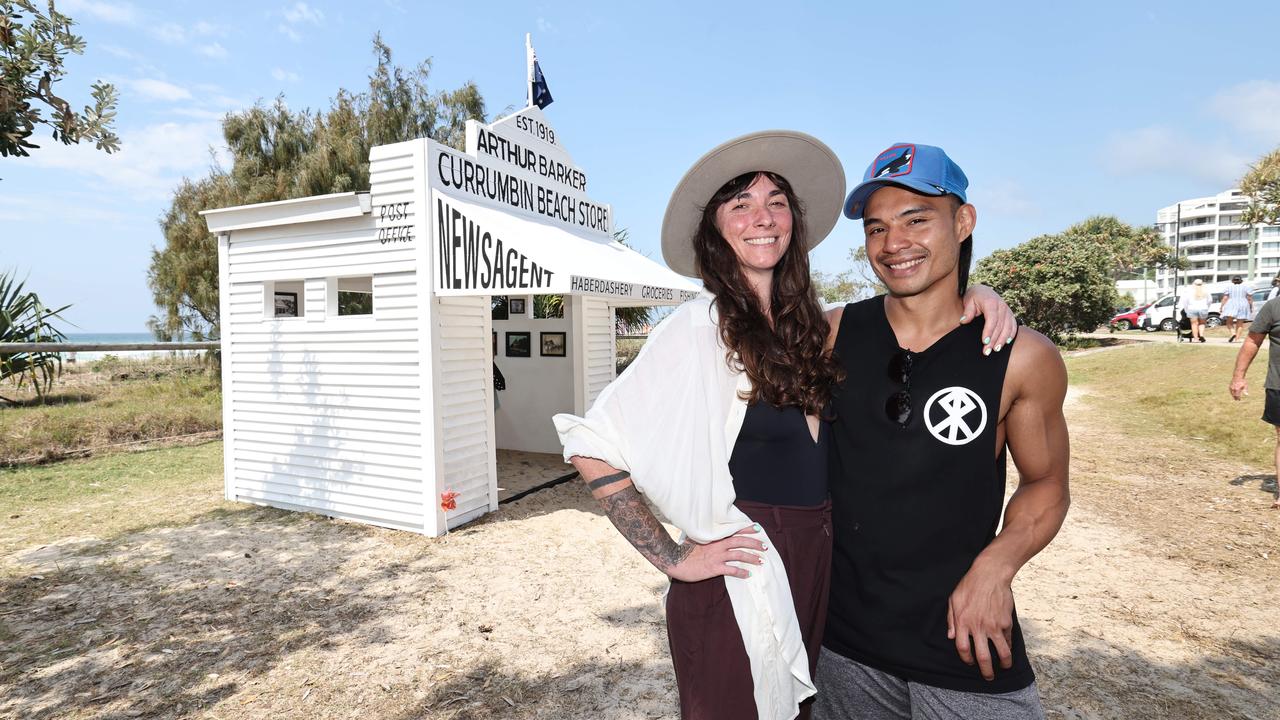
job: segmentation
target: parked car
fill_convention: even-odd
[[[1111,319],[1109,324],[1120,330],[1129,330],[1140,326],[1139,319],[1141,315],[1150,305],[1150,303],[1137,306],[1129,310],[1118,313]]]
[[[1206,327],[1217,327],[1222,325],[1222,320],[1220,314],[1223,292],[1213,292],[1211,295],[1211,302],[1208,316],[1205,321]]]
[[[1166,331],[1176,331],[1178,327],[1178,321],[1176,317],[1176,310],[1177,296],[1169,294],[1159,298],[1139,316],[1138,326],[1147,331],[1161,330]]]

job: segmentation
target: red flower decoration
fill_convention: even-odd
[[[449,511],[455,510],[457,506],[456,499],[460,494],[451,490],[447,490],[441,494],[441,506],[444,510]]]

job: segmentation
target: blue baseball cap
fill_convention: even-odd
[[[851,219],[861,219],[868,199],[877,190],[886,185],[898,185],[924,194],[936,196],[951,194],[966,202],[967,177],[958,165],[952,161],[942,149],[934,146],[911,143],[896,143],[878,155],[866,169],[861,183],[855,187],[848,196],[844,205],[844,214]]]

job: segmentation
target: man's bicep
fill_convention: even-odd
[[[1011,358],[1010,371],[1018,374],[1013,384],[1017,394],[1005,419],[1006,441],[1023,483],[1050,478],[1066,479],[1069,460],[1069,436],[1063,409],[1067,387],[1065,366],[1055,346],[1038,333],[1033,337],[1019,339],[1029,341],[1013,347],[1023,355]]]

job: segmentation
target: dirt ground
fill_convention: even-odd
[[[439,718],[672,718],[678,712],[659,604],[664,579],[624,543],[576,481],[530,496],[440,540],[244,505],[225,504],[192,524],[107,537],[73,537],[1,558],[0,612],[9,633],[0,639],[0,718]],[[1074,393],[1068,411],[1073,437],[1073,509],[1059,538],[1021,572],[1014,586],[1022,622],[1049,718],[1280,718],[1280,511],[1269,510],[1275,480],[1267,469],[1188,457],[1175,441],[1119,451],[1114,432],[1091,419],[1088,394]]]

